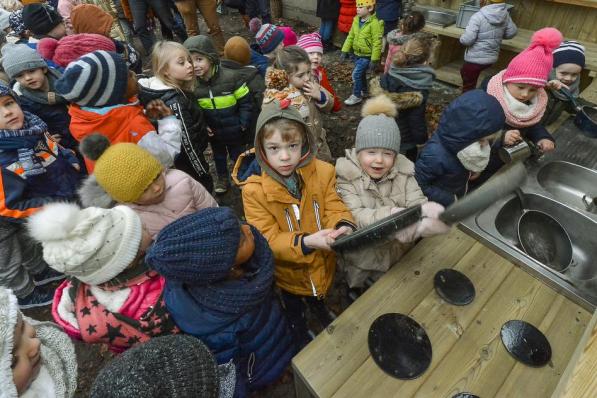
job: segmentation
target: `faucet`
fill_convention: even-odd
[[[597,196],[591,198],[588,194],[584,194],[582,198],[583,202],[585,205],[587,211],[590,212],[595,212],[596,209],[597,211]]]

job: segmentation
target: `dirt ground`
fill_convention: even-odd
[[[351,107],[343,106],[339,112],[331,115],[324,115],[324,125],[327,131],[328,141],[333,157],[342,157],[346,148],[353,148],[356,128],[360,119],[360,105]],[[89,345],[79,342],[75,342],[79,371],[77,397],[87,397],[91,386],[98,372],[114,355],[103,346],[99,345]],[[351,89],[350,75],[352,68],[352,63],[339,64],[340,51],[324,54],[324,60],[330,80],[340,98],[345,99],[350,95]],[[431,132],[439,119],[439,115],[445,106],[460,93],[455,87],[439,83],[435,83],[428,102],[428,118]],[[292,373],[289,368],[285,375],[275,384],[264,390],[254,393],[252,397],[258,397],[285,398],[294,396],[294,390]],[[227,15],[220,16],[220,23],[227,37],[239,35],[251,40],[251,34],[245,29],[241,19],[236,11],[230,9]],[[342,274],[338,273],[334,286],[327,300],[330,307],[335,313],[339,314],[350,305],[346,297]],[[233,207],[239,216],[243,217],[242,205],[238,189],[233,187],[229,192],[216,198],[221,206]],[[317,30],[299,21],[283,19],[274,22],[279,25],[292,26],[298,35]],[[51,320],[50,307],[38,309],[25,311],[26,315],[39,320]],[[319,333],[316,322],[312,328]],[[206,31],[205,25],[201,23],[202,32]]]

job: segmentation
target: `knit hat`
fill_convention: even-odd
[[[363,118],[357,128],[355,143],[355,148],[357,152],[369,148],[381,148],[391,150],[398,154],[400,150],[400,143],[401,139],[399,129],[395,119],[397,112],[396,107],[390,98],[385,95],[380,95],[367,101],[362,108],[362,114]]]
[[[210,37],[203,35],[196,35],[198,36],[193,36],[184,41],[183,45],[191,53],[195,52],[206,56],[214,64],[219,64],[219,54],[214,45]]]
[[[41,39],[37,46],[37,51],[46,59],[52,60],[53,62],[62,67],[66,67],[71,62],[86,54],[100,50],[116,52],[116,48],[113,40],[102,35],[96,34],[86,34],[77,34],[65,36],[59,40],[52,38],[47,38]]]
[[[23,22],[27,29],[36,35],[45,35],[48,33],[63,21],[62,17],[52,8],[48,6],[40,4],[28,4],[23,9]]]
[[[567,40],[562,42],[558,48],[553,51],[554,64],[554,68],[567,63],[575,64],[581,66],[583,69],[585,66],[585,47],[578,42],[573,40],[567,41]]]
[[[157,236],[154,244],[148,252],[145,258],[146,262],[159,273],[166,272],[169,279],[192,284],[206,285],[212,282],[224,279],[228,274],[235,260],[241,236],[240,223],[232,209],[225,207],[207,208],[179,219],[163,228]]]
[[[263,54],[267,54],[273,52],[277,48],[280,43],[284,41],[285,37],[283,31],[275,25],[271,24],[264,24],[259,27],[256,33],[255,37],[256,41],[260,48]],[[255,27],[258,25],[254,23]]]
[[[117,143],[111,146],[108,139],[103,135],[96,133],[84,138],[81,142],[80,151],[86,157],[95,162],[93,173],[100,186],[116,201],[124,203],[132,203],[138,200],[149,186],[162,172],[162,165],[150,152],[133,143]]]
[[[69,101],[84,106],[98,107],[115,105],[123,102],[127,87],[128,77],[128,68],[123,58],[118,53],[103,51],[94,51],[69,64],[62,76],[55,84],[56,92]]]
[[[110,34],[114,18],[109,14],[96,5],[92,4],[79,4],[72,9],[71,14],[71,22],[75,33],[93,33],[108,37],[110,37]]]
[[[534,33],[531,39],[531,44],[524,50],[512,59],[508,65],[503,77],[502,83],[519,83],[528,84],[539,87],[544,87],[547,83],[547,79],[552,68],[553,62],[553,57],[552,53],[560,44],[563,38],[562,34],[555,28],[543,28]]]
[[[9,78],[13,79],[22,72],[39,68],[46,68],[47,64],[44,60],[35,50],[24,44],[14,44],[8,43],[1,49],[2,57],[2,65]]]
[[[230,60],[234,61],[238,63],[243,66],[249,65],[251,57],[251,52],[250,47],[248,43],[243,37],[239,36],[232,36],[226,43],[224,47],[224,58]]]
[[[3,9],[0,9],[0,31],[4,31],[6,29],[10,26],[9,20],[11,13]]]
[[[314,52],[323,53],[323,47],[321,37],[318,32],[313,32],[315,33],[305,34],[300,36],[297,42],[297,45],[302,48],[308,53]]]
[[[13,380],[13,372],[11,366],[13,358],[14,338],[15,329],[18,319],[19,310],[18,306],[18,302],[16,297],[11,290],[0,287],[0,396],[5,397],[18,397],[17,390]]]
[[[356,0],[356,7],[370,7],[375,6],[376,2],[375,0]]]
[[[23,22],[22,10],[18,10],[13,12],[12,12],[9,17],[9,24],[11,28],[15,34],[20,35],[26,30],[26,28]]]
[[[285,26],[280,26],[279,29],[283,32],[284,36],[284,38],[283,42],[285,47],[287,46],[296,45],[298,39],[296,34],[291,27]]]
[[[97,285],[107,282],[125,270],[137,256],[142,234],[142,225],[139,216],[127,206],[117,206],[111,209],[92,207],[81,209],[78,205],[70,203],[50,203],[28,218],[29,234],[43,245],[43,257],[50,267],[58,271],[90,285]]]
[[[144,343],[131,348],[113,360],[100,371],[91,388],[90,397],[95,398],[121,398],[170,397],[191,397],[214,398],[218,397],[219,386],[218,367],[210,350],[197,338],[187,335],[169,335],[154,338]]]

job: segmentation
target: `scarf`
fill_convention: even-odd
[[[574,82],[569,86],[569,90],[575,98],[579,96],[580,90],[580,77],[578,77],[575,82]],[[550,93],[556,98],[561,101],[565,102],[569,101],[567,97],[560,93],[559,91],[550,89]],[[557,80],[555,68],[551,70],[548,81]]]
[[[402,68],[392,65],[388,72],[390,76],[400,81],[404,85],[417,90],[429,90],[431,87],[435,78],[435,72],[431,67],[424,65]]]
[[[504,111],[506,118],[506,123],[515,128],[522,128],[532,126],[539,123],[545,111],[547,105],[548,97],[544,88],[540,88],[536,96],[531,101],[530,105],[525,104],[513,98],[502,81],[505,69],[490,79],[487,88],[487,93],[496,98],[500,103]]]
[[[31,90],[19,84],[15,85],[15,92],[24,97],[36,103],[47,105],[54,105],[61,104],[66,106],[69,102],[61,96],[54,92],[55,83],[61,76],[60,72],[52,68],[47,68],[48,71],[46,75],[48,80],[49,90],[47,93],[39,90]]]

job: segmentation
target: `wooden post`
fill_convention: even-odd
[[[271,15],[273,19],[277,19],[282,18],[283,14],[283,7],[282,0],[270,0]]]

